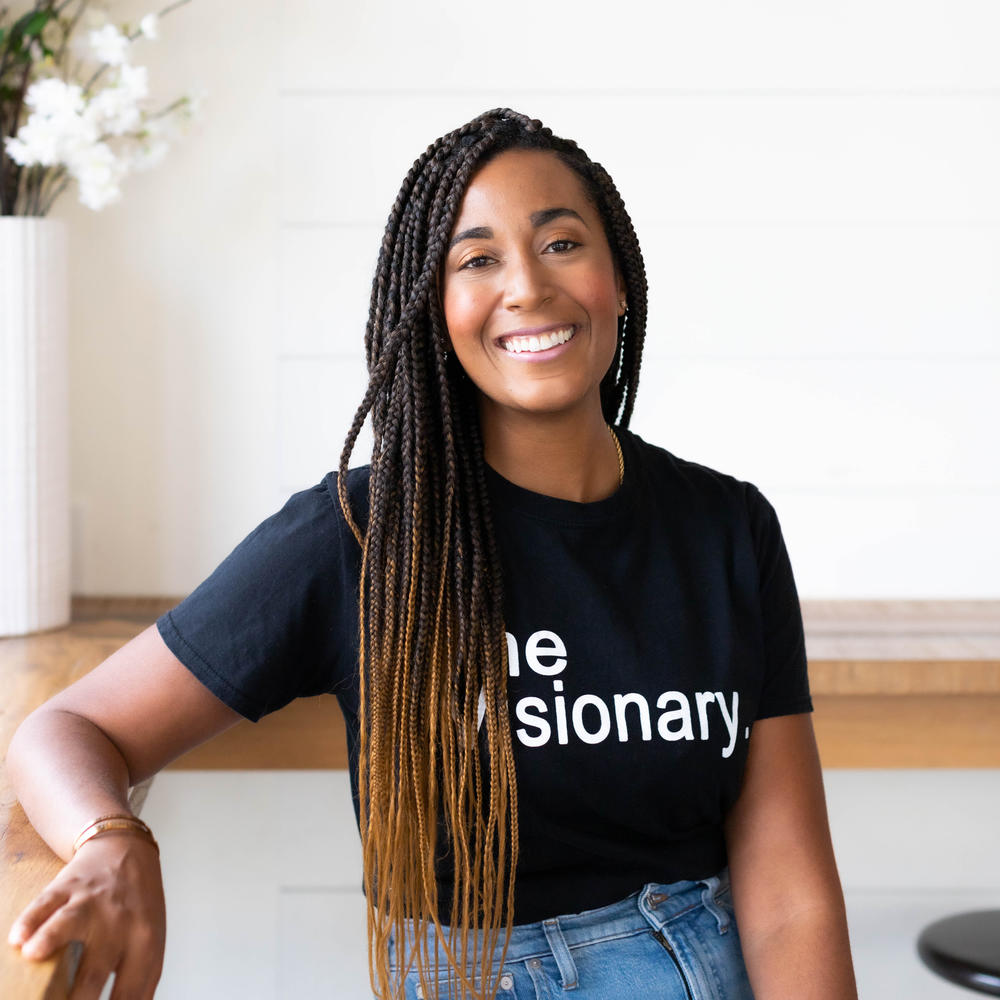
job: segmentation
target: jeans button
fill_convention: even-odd
[[[499,984],[502,990],[508,991],[513,989],[513,977],[509,974],[505,974],[501,976]]]
[[[537,969],[541,967],[541,960],[537,958],[532,958],[529,963],[530,967]]]
[[[649,903],[654,907],[665,901],[669,898],[669,894],[656,892],[658,893],[651,893],[648,897]]]

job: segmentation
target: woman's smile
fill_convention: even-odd
[[[556,349],[566,344],[572,339],[576,331],[575,325],[569,324],[515,331],[499,337],[497,342],[506,353],[515,355],[524,360],[544,360],[557,356],[560,352]]]

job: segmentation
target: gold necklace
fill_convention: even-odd
[[[616,449],[618,460],[618,486],[621,487],[623,483],[624,473],[624,464],[623,455],[619,440],[612,427],[607,425],[612,437]]]

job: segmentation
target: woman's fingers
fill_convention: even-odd
[[[48,890],[39,895],[24,909],[11,926],[8,936],[8,942],[15,947],[21,946],[30,939],[43,924],[49,919],[51,915],[69,900],[69,892],[51,885]]]
[[[86,920],[80,908],[70,903],[66,903],[54,911],[31,935],[21,946],[21,955],[34,960],[41,960],[49,957],[60,948],[73,940],[85,940],[87,929]]]
[[[85,947],[74,980],[73,989],[70,995],[71,1000],[99,1000],[101,993],[119,958],[118,954],[99,950],[92,946]]]
[[[128,951],[116,972],[115,981],[110,1000],[151,1000],[162,969],[162,958],[163,948],[161,944],[158,950],[149,946],[135,945]]]
[[[165,939],[165,917],[162,883],[156,847],[132,835],[107,835],[89,840],[64,867],[50,886],[22,912],[11,929],[10,940],[29,959],[46,959],[71,941],[82,942],[82,955],[70,1000],[98,1000],[110,974],[115,973],[113,996],[117,1000],[151,1000],[162,968]]]
[[[71,941],[81,941],[83,945],[82,957],[75,976],[71,1000],[97,1000],[111,973],[115,972],[115,981],[110,1000],[145,1000],[151,998],[162,968],[163,935],[149,927],[135,926],[110,949],[89,938],[88,933],[92,928],[93,914],[88,915],[85,908],[68,903],[55,911],[34,933],[22,947],[22,954],[31,959],[46,958]]]

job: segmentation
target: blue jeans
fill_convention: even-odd
[[[618,903],[576,914],[555,917],[533,924],[514,925],[504,964],[499,965],[500,946],[494,956],[493,975],[499,983],[498,1000],[626,1000],[754,1000],[744,965],[730,894],[727,869],[700,882],[682,881],[667,885],[651,883]],[[444,1000],[461,995],[458,986],[449,982],[443,949],[438,950],[439,997]],[[406,1000],[423,1000],[415,967],[405,977]],[[394,943],[390,945],[390,962],[394,972],[398,954]],[[431,954],[435,953],[434,927],[427,934]]]

